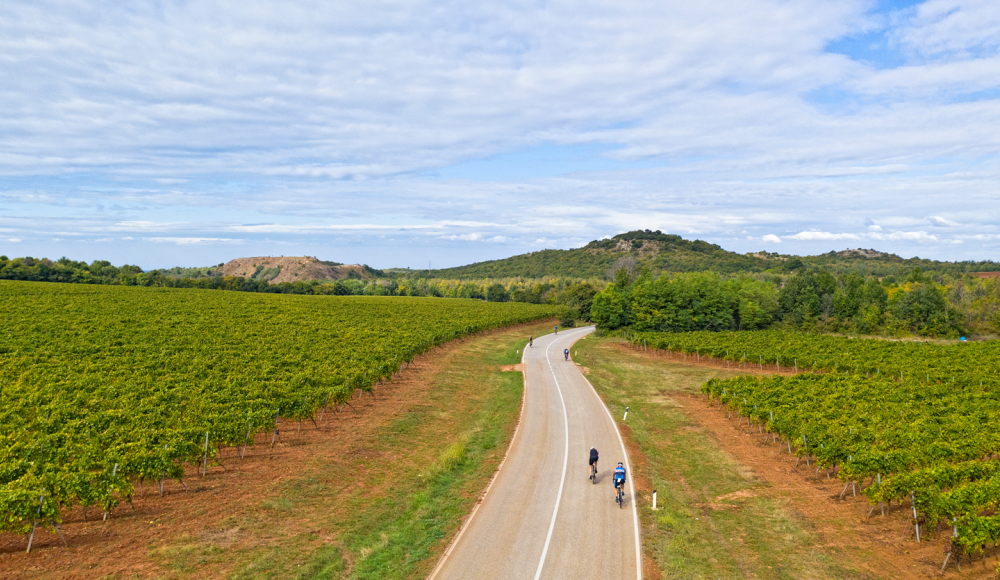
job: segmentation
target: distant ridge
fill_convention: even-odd
[[[620,260],[633,261],[637,268],[647,267],[655,275],[664,272],[713,271],[724,274],[775,272],[786,273],[802,267],[817,267],[837,273],[846,272],[882,276],[904,274],[917,267],[924,270],[956,273],[990,271],[1000,271],[1000,263],[989,261],[942,262],[917,258],[904,259],[896,255],[869,249],[847,249],[814,256],[795,256],[763,251],[754,253],[741,254],[725,250],[719,245],[700,240],[687,240],[677,235],[647,230],[637,230],[590,242],[585,247],[568,250],[543,250],[502,259],[437,270],[409,271],[408,277],[430,277],[448,279],[474,279],[520,277],[531,278],[555,277],[590,278],[607,278],[609,272]]]
[[[347,265],[320,261],[313,257],[304,256],[300,257],[258,257],[238,258],[225,263],[220,268],[222,276],[231,276],[252,279],[262,279],[271,284],[315,280],[339,280],[347,278],[366,279],[373,277],[370,271],[361,265]]]

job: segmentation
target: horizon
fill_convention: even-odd
[[[215,267],[233,260],[253,258],[291,258],[308,257],[323,262],[337,262],[344,265],[368,266],[376,270],[407,270],[412,271],[437,270],[476,265],[480,263],[496,261],[537,252],[553,250],[564,251],[582,248],[586,244],[573,248],[545,248],[514,255],[470,262],[453,266],[449,266],[426,268],[402,266],[377,266],[363,262],[349,262],[324,258],[320,256],[303,254],[299,255],[274,255],[262,254],[254,256],[237,256],[217,263],[189,265],[177,264],[169,266],[146,267],[140,264],[128,263],[111,263],[115,266],[133,265],[138,266],[144,271],[165,270],[176,268],[184,268]],[[854,250],[873,251],[896,256],[902,259],[934,259],[917,256],[900,256],[891,252],[884,252],[875,248],[848,247],[841,250],[831,250],[814,254],[791,254],[772,251],[766,249],[742,253],[732,252],[741,255],[750,255],[764,253],[772,254],[776,253],[780,256],[801,257],[816,257],[834,252],[850,251]],[[54,261],[65,258],[70,260],[91,263],[95,260],[79,260],[66,256],[55,258],[48,256],[30,256],[34,259],[48,259]],[[933,260],[939,262],[948,263],[996,261],[989,259],[983,260]],[[10,259],[29,257],[7,255],[0,251],[0,255],[5,255]],[[615,236],[607,236],[600,239],[608,239]],[[698,241],[695,237],[688,241]],[[726,251],[732,251],[722,247]]]
[[[226,1],[193,4],[79,5],[55,0],[12,4],[0,26],[0,74],[15,81],[0,96],[5,115],[0,143],[0,254],[135,264],[150,269],[221,262],[259,254],[319,255],[328,260],[384,268],[437,269],[499,259],[545,249],[571,249],[617,233],[646,228],[708,241],[731,251],[819,255],[852,243],[907,257],[954,261],[997,259],[1000,242],[1000,6],[988,0],[869,0],[742,3],[728,0],[709,5],[592,3],[584,6],[554,3],[439,5],[372,3],[363,6]]]

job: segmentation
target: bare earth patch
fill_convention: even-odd
[[[498,369],[502,372],[524,372],[524,364],[515,364],[511,365],[500,365]]]

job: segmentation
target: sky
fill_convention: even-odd
[[[391,1],[345,2],[165,1],[143,2],[12,0],[0,16],[0,254],[136,264],[144,268],[211,265],[244,256],[301,255],[378,267],[448,267],[548,248],[568,249],[629,230],[651,229],[709,241],[736,252],[766,251],[807,255],[858,247],[944,260],[1000,260],[1000,3],[995,0],[858,1],[854,0],[574,1]]]

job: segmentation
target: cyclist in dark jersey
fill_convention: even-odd
[[[589,454],[588,477],[591,475],[592,471],[591,466],[596,466],[599,457],[598,450],[594,447],[592,447]]]
[[[569,350],[568,348],[564,350],[564,354],[565,360],[569,361],[568,360],[569,354]]]

